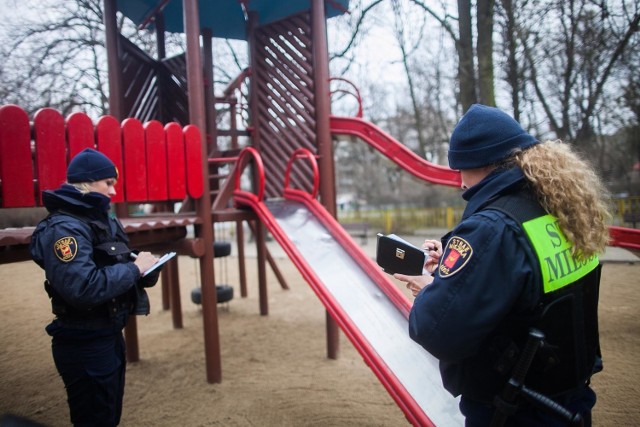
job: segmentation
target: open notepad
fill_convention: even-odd
[[[156,263],[142,274],[142,278],[146,276],[155,270],[162,266],[169,260],[176,256],[176,252],[169,252],[160,257]]]
[[[415,276],[424,274],[424,266],[428,256],[426,252],[394,234],[384,235],[379,233],[378,237],[376,255],[376,261],[381,268],[388,274],[393,274],[397,273]]]

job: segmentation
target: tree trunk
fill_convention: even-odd
[[[459,99],[464,111],[467,111],[470,106],[477,101],[476,92],[476,83],[474,69],[474,59],[471,14],[471,0],[458,0],[459,30],[458,48],[457,50],[459,58],[458,65]]]
[[[493,59],[493,30],[494,0],[477,0],[477,41],[478,75],[479,97],[480,103],[491,106],[495,106],[494,82]]]
[[[520,120],[520,90],[521,86],[517,55],[517,39],[516,24],[514,10],[514,5],[512,0],[502,0],[502,6],[505,12],[506,18],[504,33],[504,38],[507,52],[506,79],[508,84],[511,89],[511,97],[514,119],[519,122]]]

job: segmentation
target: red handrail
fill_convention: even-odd
[[[236,192],[241,191],[241,179],[242,173],[245,167],[251,160],[249,157],[253,157],[254,163],[256,168],[257,190],[257,194],[252,195],[259,201],[264,200],[265,184],[265,179],[264,166],[261,157],[256,149],[252,147],[245,147],[240,153],[238,157],[238,162],[235,169],[235,179],[234,181],[235,185],[234,189]]]
[[[344,78],[340,77],[331,77],[328,81],[341,81],[346,83],[353,88],[353,92],[345,89],[337,89],[330,92],[330,96],[335,93],[343,93],[347,94],[352,95],[356,98],[358,105],[358,110],[356,114],[356,118],[362,118],[363,114],[362,99],[359,91],[356,85],[350,81]]]
[[[311,165],[313,173],[313,186],[310,194],[312,198],[316,198],[319,187],[319,171],[315,155],[307,149],[303,148],[296,149],[288,161],[285,172],[284,194],[300,191],[299,189],[289,188],[290,176],[294,160],[306,158]]]

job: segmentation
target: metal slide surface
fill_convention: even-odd
[[[464,424],[464,420],[458,409],[458,399],[453,398],[442,386],[437,360],[408,337],[407,305],[403,307],[387,295],[373,277],[385,274],[378,271],[366,271],[354,255],[354,251],[363,251],[354,243],[348,248],[335,237],[335,233],[344,233],[340,225],[328,214],[316,213],[319,205],[315,200],[305,202],[280,199],[263,202],[256,199],[240,200],[240,203],[250,205],[305,277],[320,299],[404,412],[409,421],[417,425],[460,426]],[[315,211],[309,208],[308,203],[316,203]],[[365,266],[367,270],[376,265]]]

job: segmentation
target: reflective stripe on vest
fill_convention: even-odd
[[[546,215],[524,222],[523,227],[534,248],[540,264],[545,294],[554,291],[578,280],[596,268],[599,263],[597,255],[592,256],[586,260],[578,261],[572,256],[572,244],[566,239],[559,226],[556,218],[551,215]]]

